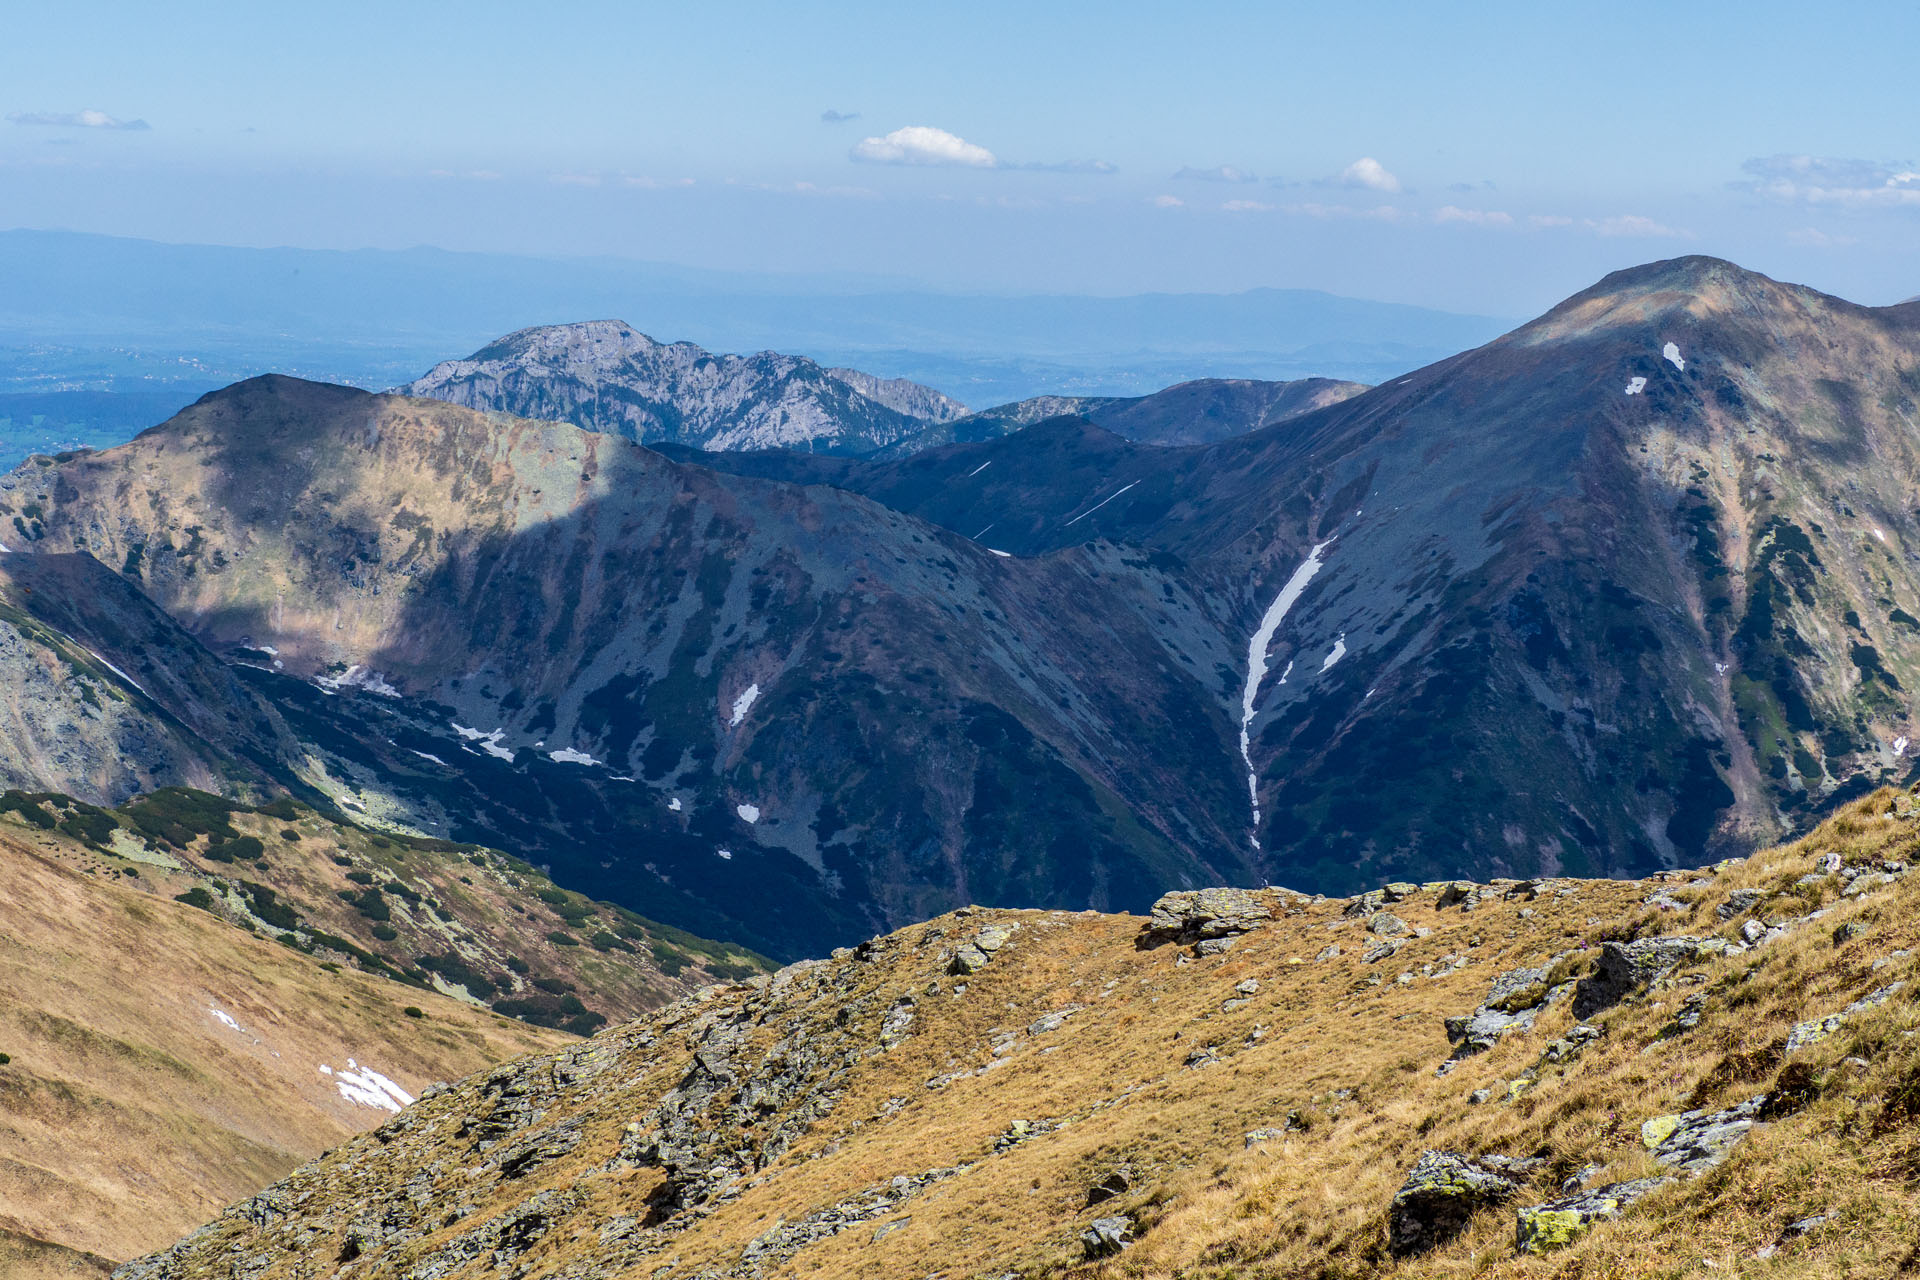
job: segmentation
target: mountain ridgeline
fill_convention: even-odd
[[[690,343],[661,344],[616,320],[530,328],[507,335],[463,360],[445,361],[403,389],[408,394],[527,417],[564,421],[645,443],[668,442],[710,450],[782,448],[848,453],[867,453],[964,415],[964,406],[931,389],[898,379],[882,379],[850,369],[829,369],[805,358],[766,352],[748,356],[712,354]]]
[[[1331,893],[1397,878],[1638,872],[1756,848],[1866,788],[1910,776],[1911,695],[1920,677],[1919,306],[1867,309],[1699,257],[1622,271],[1497,341],[1361,393],[1335,383],[1253,412],[1237,435],[1194,423],[1116,435],[1124,417],[1103,406],[901,456],[821,456],[886,449],[930,425],[836,382],[883,413],[785,452],[651,451],[624,437],[739,447],[682,382],[684,431],[580,374],[571,342],[534,360],[514,344],[437,371],[434,395],[549,417],[591,415],[600,433],[443,403],[274,378],[236,384],[117,450],[29,462],[0,488],[0,514],[16,552],[88,554],[132,581],[206,651],[229,658],[298,748],[255,764],[383,823],[516,849],[565,883],[676,924],[788,958],[972,902],[1138,909],[1166,888],[1260,880]],[[628,340],[609,328],[581,358],[596,369]],[[141,653],[99,650],[117,668],[138,672]]]

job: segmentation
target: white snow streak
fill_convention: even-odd
[[[93,650],[88,648],[87,652],[117,677],[143,694],[147,693],[142,687],[122,670]]]
[[[1647,384],[1647,378],[1639,376],[1632,378],[1625,389],[1625,394],[1630,396],[1642,394]]]
[[[734,700],[731,710],[730,728],[739,726],[759,696],[761,691],[757,682],[752,684]]]
[[[1085,512],[1067,521],[1065,528],[1087,517],[1137,485],[1138,481],[1129,483]]]
[[[0,542],[0,553],[10,553],[10,548],[6,546],[3,542]]]
[[[401,698],[401,692],[370,668],[357,664],[350,666],[339,678],[315,677],[314,683],[326,691],[336,693],[345,688],[358,688],[384,697]]]
[[[562,748],[548,753],[549,759],[557,763],[566,763],[597,766],[602,763],[586,753],[569,748]]]
[[[1321,672],[1325,672],[1335,665],[1347,652],[1343,632],[1337,638],[1333,647],[1323,660]]]
[[[1893,753],[1897,758],[1903,755],[1906,748],[1909,744],[1909,739],[1903,736],[1895,739],[1893,744]]]
[[[987,548],[994,555],[1003,558],[1012,558],[1012,554],[1006,551],[994,548]]]
[[[1321,555],[1332,542],[1332,538],[1315,545],[1304,562],[1295,570],[1266,611],[1249,644],[1247,678],[1243,693],[1240,750],[1248,771],[1248,781],[1254,828],[1257,832],[1260,819],[1257,791],[1257,779],[1250,753],[1250,728],[1256,713],[1256,701],[1267,670],[1267,653],[1281,622],[1322,566]],[[1254,848],[1259,848],[1257,834],[1253,839]]]
[[[321,1064],[318,1071],[333,1077],[340,1094],[344,1099],[361,1105],[396,1113],[415,1100],[413,1096],[389,1078],[370,1068],[362,1067],[352,1059],[348,1059],[347,1069],[335,1072],[327,1064]]]
[[[412,753],[421,758],[446,768],[446,762],[438,756],[428,753],[410,749]]]
[[[1872,528],[1873,536],[1883,544],[1886,542],[1886,537],[1883,531],[1878,528]]]
[[[736,813],[741,819],[750,824],[757,823],[761,815],[761,810],[755,805],[742,803],[736,806]]]
[[[979,473],[991,465],[992,458],[981,464],[968,474],[967,478],[971,478]]]
[[[1687,363],[1682,357],[1676,343],[1667,342],[1662,351],[1663,358],[1672,363],[1677,370],[1684,371]]]
[[[489,733],[483,733],[479,730],[461,725],[457,722],[450,722],[452,728],[460,737],[475,744],[488,754],[496,758],[512,762],[515,754],[510,750],[501,746],[500,741],[506,731],[502,728],[497,728]]]
[[[209,1005],[209,1011],[212,1017],[228,1028],[236,1032],[244,1033],[244,1029],[232,1016],[217,1006]]]

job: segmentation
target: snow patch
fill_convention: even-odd
[[[760,686],[756,683],[750,684],[747,689],[737,696],[732,705],[729,727],[738,727],[748,713],[761,693]]]
[[[581,765],[597,766],[603,763],[586,754],[568,747],[548,752],[549,759],[557,763],[567,763]]]
[[[325,691],[336,693],[346,688],[356,688],[385,697],[400,698],[402,693],[372,669],[355,663],[337,678],[315,677],[313,682]]]
[[[1625,394],[1630,396],[1644,393],[1648,379],[1639,375],[1631,379],[1625,389]]]
[[[993,460],[989,459],[981,464],[968,474],[968,478],[972,478],[991,465]]]
[[[1903,736],[1895,739],[1892,745],[1893,752],[1896,758],[1901,757],[1904,753],[1906,748],[1909,744],[1909,739]]]
[[[326,1064],[319,1066],[320,1073],[332,1076],[342,1098],[360,1105],[395,1113],[414,1102],[414,1097],[392,1080],[376,1070],[361,1066],[353,1059],[348,1059],[346,1069],[335,1071]]]
[[[1878,528],[1872,528],[1873,536],[1883,544],[1886,542],[1886,537],[1883,531]]]
[[[446,762],[438,756],[416,750],[410,749],[411,753],[423,759],[446,768]]]
[[[1012,558],[1012,554],[1006,551],[994,548],[987,548],[994,556],[1005,558]]]
[[[743,803],[736,806],[736,813],[743,820],[750,824],[757,823],[761,815],[761,810],[755,805]]]
[[[1323,660],[1321,671],[1323,673],[1332,668],[1347,652],[1343,632],[1337,638],[1333,647]]]
[[[732,860],[733,856],[732,850],[724,849],[716,849],[715,852],[717,857],[723,860]]]
[[[452,729],[462,738],[475,744],[489,755],[502,760],[512,761],[515,753],[499,744],[506,731],[502,728],[497,728],[489,733],[483,733],[477,729],[464,726],[456,722],[450,722]]]
[[[1068,521],[1064,527],[1069,527],[1095,512],[1137,485],[1138,480],[1127,484],[1088,510]]]
[[[1254,829],[1258,829],[1260,818],[1257,790],[1257,776],[1251,758],[1250,728],[1256,713],[1256,701],[1267,670],[1267,653],[1281,622],[1322,566],[1321,555],[1332,542],[1332,538],[1315,545],[1304,562],[1295,570],[1266,611],[1249,644],[1247,678],[1243,692],[1240,749],[1246,766]],[[1256,835],[1252,842],[1256,850],[1259,846]]]
[[[244,1028],[229,1014],[217,1006],[209,1005],[209,1012],[214,1019],[231,1030],[235,1032],[244,1034]]]
[[[1687,363],[1682,357],[1676,343],[1669,342],[1664,345],[1662,352],[1663,358],[1672,364],[1679,371],[1684,371]]]
[[[3,542],[0,542],[0,553],[10,553],[10,548],[6,546]]]
[[[670,811],[677,812],[682,811],[683,807],[681,799],[676,796],[669,800],[668,807]]]
[[[87,652],[118,678],[145,695],[147,691],[122,670],[93,650],[88,648]]]

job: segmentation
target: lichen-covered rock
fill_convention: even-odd
[[[1096,1219],[1080,1236],[1087,1259],[1095,1259],[1118,1255],[1131,1241],[1132,1219],[1123,1215]]]
[[[1246,932],[1272,918],[1272,909],[1261,894],[1250,890],[1226,888],[1168,892],[1154,903],[1149,921],[1142,933],[1142,943],[1149,946],[1164,942],[1191,942],[1228,937]]]
[[[1804,1021],[1795,1025],[1790,1031],[1785,1051],[1790,1054],[1809,1045],[1826,1039],[1848,1022],[1853,1016],[1884,1003],[1892,996],[1904,988],[1905,982],[1894,982],[1873,992],[1850,1004],[1839,1012],[1819,1019]]]
[[[1641,1126],[1641,1142],[1661,1163],[1689,1173],[1700,1173],[1722,1164],[1751,1129],[1766,1100],[1766,1095],[1759,1095],[1735,1107],[1715,1112],[1699,1110],[1653,1118]]]
[[[1476,1212],[1511,1199],[1520,1192],[1525,1178],[1541,1166],[1539,1161],[1523,1161],[1494,1156],[1473,1157],[1455,1152],[1424,1151],[1394,1197],[1389,1210],[1389,1248],[1395,1257],[1413,1256],[1443,1244],[1463,1232]]]
[[[1621,1002],[1682,965],[1728,952],[1728,945],[1723,939],[1668,936],[1623,943],[1604,942],[1592,973],[1581,979],[1574,994],[1573,1014],[1583,1020]]]
[[[1595,1221],[1616,1218],[1628,1207],[1651,1192],[1674,1181],[1671,1177],[1656,1177],[1611,1184],[1536,1205],[1522,1207],[1517,1212],[1516,1247],[1522,1253],[1540,1254],[1573,1243],[1586,1234]]]

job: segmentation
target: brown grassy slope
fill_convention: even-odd
[[[1913,857],[1920,835],[1911,798],[1886,791],[1852,805],[1805,840],[1708,873],[1670,873],[1664,882],[1558,881],[1463,912],[1425,891],[1392,910],[1430,934],[1375,965],[1360,958],[1370,938],[1345,903],[1271,894],[1279,916],[1215,958],[1138,947],[1138,918],[1034,912],[967,912],[894,934],[859,952],[690,1000],[563,1053],[467,1081],[320,1161],[129,1276],[225,1277],[230,1248],[259,1260],[267,1277],[363,1276],[486,1276],[499,1263],[519,1276],[1187,1276],[1191,1277],[1885,1275],[1909,1263],[1920,1173],[1920,1021],[1908,992],[1786,1060],[1787,1030],[1911,973],[1920,880],[1905,878],[1848,899],[1835,875],[1795,884],[1829,850],[1853,863]],[[1639,1123],[1686,1107],[1728,1105],[1767,1089],[1785,1065],[1809,1068],[1816,1096],[1806,1108],[1758,1127],[1719,1170],[1669,1189],[1546,1260],[1515,1258],[1512,1209],[1485,1211],[1458,1241],[1414,1262],[1394,1263],[1385,1250],[1386,1207],[1409,1166],[1427,1148],[1546,1157],[1550,1164],[1520,1202],[1544,1201],[1573,1170],[1596,1163],[1590,1186],[1650,1172]],[[1714,911],[1739,889],[1761,890],[1754,917],[1784,919],[1832,908],[1764,946],[1688,968],[1592,1021],[1605,1035],[1568,1063],[1540,1066],[1543,1047],[1573,1024],[1565,1002],[1545,1012],[1534,1029],[1437,1075],[1449,1052],[1441,1021],[1481,1003],[1495,974],[1572,951],[1576,970],[1603,940],[1662,934],[1732,934],[1751,916]],[[742,1179],[688,1213],[671,1214],[655,1138],[731,1158]],[[750,1261],[783,1228],[888,1189],[890,1183],[950,1170],[846,1230]],[[1111,1262],[1084,1264],[1077,1238],[1093,1217],[1132,1216],[1139,1241]],[[951,952],[988,922],[1017,928],[985,970],[964,980],[947,973]],[[716,1104],[681,1127],[661,1098],[712,1088]],[[1756,1262],[1788,1223],[1825,1210],[1834,1221]],[[1123,1163],[1134,1172],[1133,1189],[1093,1209],[1087,1192]],[[1698,1029],[1666,1034],[1682,998],[1707,994]],[[915,1019],[883,1050],[883,1021],[912,996]],[[1249,1145],[1247,1131],[1288,1124],[1296,1131]],[[1226,1006],[1246,978],[1261,984],[1245,1005]],[[1867,933],[1836,945],[1833,929],[1851,921]],[[1055,1029],[1040,1019],[1081,1004]]]
[[[321,961],[129,885],[124,877],[85,873],[71,839],[9,823],[0,831],[0,1047],[12,1060],[0,1068],[0,1270],[9,1277],[89,1274],[77,1252],[119,1259],[156,1247],[219,1206],[387,1117],[386,1111],[347,1101],[319,1066],[345,1069],[349,1058],[383,1072],[411,1092],[509,1057],[566,1043],[566,1034],[525,1026],[454,1000],[362,974],[325,968]],[[237,1031],[214,1016],[216,1008],[238,1023]],[[420,1006],[425,1018],[404,1016],[407,1005]]]
[[[431,983],[446,994],[465,995],[465,989],[420,969],[421,957],[457,954],[497,989],[470,993],[486,1002],[542,996],[537,980],[562,983],[602,1020],[621,1020],[655,1008],[721,976],[742,977],[767,963],[740,948],[706,941],[558,888],[538,869],[494,850],[367,831],[285,800],[259,810],[172,790],[136,800],[111,816],[126,825],[109,841],[91,848],[71,843],[61,848],[87,868],[120,874],[142,890],[170,898],[199,886],[213,896],[217,913],[275,936],[289,926],[256,916],[260,899],[253,886],[263,886],[300,918],[293,930],[302,945],[333,961],[355,960],[334,943],[343,939],[379,963],[360,967]],[[166,827],[172,814],[206,824],[205,814],[227,808],[230,829],[261,844],[259,861],[218,861],[215,832]],[[379,891],[373,914],[362,908],[369,890]],[[165,841],[165,831],[191,836],[182,846]],[[49,816],[64,812],[55,801],[39,806]]]

